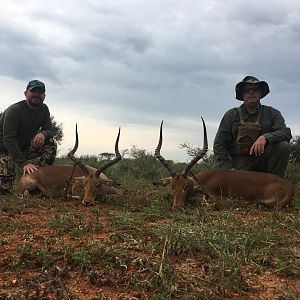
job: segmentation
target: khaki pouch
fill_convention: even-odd
[[[253,144],[256,140],[261,134],[262,133],[262,129],[260,124],[259,121],[261,114],[261,109],[259,112],[255,123],[251,122],[245,122],[243,118],[241,109],[240,107],[238,108],[240,119],[240,121],[238,129],[238,133],[235,145],[236,149],[236,154],[248,154],[250,153],[250,149]]]

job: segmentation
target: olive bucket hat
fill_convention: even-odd
[[[237,84],[235,88],[236,94],[236,99],[243,101],[243,89],[246,84],[259,84],[262,90],[262,94],[261,98],[265,97],[270,91],[269,88],[268,84],[264,81],[261,81],[255,77],[251,76],[246,76],[242,81]]]

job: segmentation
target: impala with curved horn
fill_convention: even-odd
[[[170,173],[171,177],[164,178],[153,184],[166,186],[170,183],[173,193],[173,209],[181,208],[188,198],[193,197],[208,196],[213,203],[220,206],[225,199],[236,198],[240,200],[263,205],[269,208],[281,208],[291,204],[294,196],[294,188],[291,183],[277,176],[268,173],[256,172],[241,170],[218,169],[200,172],[194,175],[190,171],[197,161],[203,157],[207,151],[208,148],[206,126],[202,117],[204,132],[204,144],[203,148],[199,153],[187,166],[182,173],[176,173],[172,171],[167,162],[160,154],[162,143],[162,129],[163,121],[161,124],[159,142],[155,152],[156,157],[165,167]],[[193,177],[186,176],[189,172]]]
[[[166,185],[170,184],[173,192],[173,209],[176,209],[182,207],[187,198],[193,196],[197,194],[198,190],[197,186],[192,178],[188,176],[188,174],[193,166],[202,158],[203,158],[206,153],[208,149],[207,132],[205,123],[202,117],[202,120],[204,132],[204,138],[203,149],[199,152],[197,156],[191,160],[191,161],[181,173],[177,173],[172,170],[166,160],[161,156],[160,152],[162,144],[162,132],[163,120],[161,123],[160,129],[160,133],[158,145],[155,151],[155,156],[164,166],[170,173],[171,177],[161,179],[159,183],[154,183],[157,184]]]
[[[74,154],[78,147],[78,142],[77,123],[75,132],[76,136],[76,140],[74,148],[70,151],[68,155],[72,160],[76,162],[75,165],[55,165],[40,167],[34,173],[22,175],[19,183],[19,187],[23,195],[26,196],[32,191],[37,189],[46,194],[52,191],[61,195],[64,192],[72,197],[76,199],[80,198],[81,200],[85,190],[82,178],[87,174],[95,174],[98,169],[84,164],[74,157]],[[122,191],[113,188],[112,186],[114,182],[106,177],[102,172],[104,169],[97,173],[100,181],[103,193],[109,193],[122,194]],[[74,180],[69,180],[74,176]],[[110,166],[112,162],[108,162]],[[67,189],[66,187],[67,182]]]
[[[91,173],[90,169],[83,162],[78,159],[74,157],[74,155],[78,147],[78,139],[77,126],[76,128],[76,139],[74,148],[68,153],[68,157],[74,162],[74,167],[77,166],[81,169],[84,175],[82,176],[77,176],[72,179],[70,177],[71,189],[71,194],[73,198],[81,198],[80,192],[83,196],[82,203],[86,205],[94,204],[97,195],[110,194],[114,194],[123,195],[123,191],[116,188],[112,186],[112,181],[108,180],[106,176],[102,172],[114,164],[121,160],[121,156],[118,149],[118,146],[120,134],[120,127],[119,129],[117,137],[115,144],[115,153],[116,157]],[[68,190],[68,187],[65,189]]]

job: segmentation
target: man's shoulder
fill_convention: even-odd
[[[49,115],[50,113],[49,109],[47,105],[43,103],[38,109],[37,112],[38,114],[44,116],[44,117]]]
[[[49,110],[48,106],[44,103],[41,105],[41,109],[49,111]]]
[[[238,107],[234,107],[230,109],[225,112],[225,116],[232,116],[238,113]]]
[[[279,113],[281,112],[277,109],[271,106],[266,105],[262,105],[262,109],[269,112],[274,113]]]
[[[260,106],[264,109],[270,109],[268,110],[273,109],[275,109],[271,106],[267,105],[262,105]]]
[[[27,105],[26,100],[22,100],[20,101],[15,103],[9,106],[6,110],[8,112],[12,112],[16,111],[21,112],[25,110],[27,111],[30,110],[28,106]],[[44,103],[42,103],[38,110],[38,111],[42,112],[46,111],[50,111],[49,110],[48,106]]]
[[[8,112],[20,111],[21,110],[26,106],[26,100],[22,100],[20,101],[15,103],[9,106],[5,111]]]
[[[16,102],[12,104],[8,107],[8,109],[12,108],[16,108],[25,106],[26,104],[26,100],[23,100]]]

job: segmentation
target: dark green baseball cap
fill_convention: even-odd
[[[45,84],[42,82],[38,80],[34,80],[30,81],[27,85],[26,90],[32,90],[32,89],[37,87],[42,89],[45,90]]]

